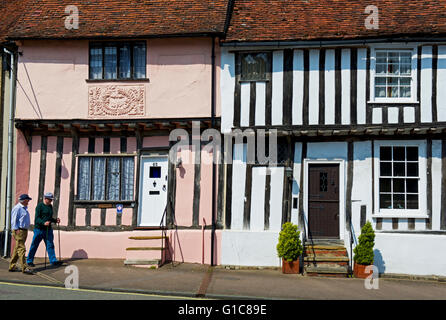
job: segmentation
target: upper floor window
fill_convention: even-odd
[[[372,94],[375,102],[414,102],[416,95],[416,56],[413,50],[392,50],[376,49],[372,67],[372,79],[373,83]]]
[[[270,54],[265,52],[259,53],[242,53],[241,56],[241,78],[240,76],[241,81],[263,81],[267,80],[268,74],[268,66],[270,62]]]
[[[146,79],[146,46],[145,42],[111,43],[102,42],[100,43],[92,43],[90,46],[89,75],[89,79],[93,80],[98,79]]]

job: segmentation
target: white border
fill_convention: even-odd
[[[339,239],[344,241],[345,235],[345,172],[345,160],[340,159],[338,160],[320,160],[304,159],[304,163],[303,194],[303,199],[304,203],[303,212],[305,220],[307,237],[308,237],[308,184],[309,180],[308,173],[308,169],[310,164],[339,164]]]
[[[380,140],[374,142],[374,168],[375,166],[374,175],[374,207],[373,218],[427,218],[426,209],[427,211],[427,199],[426,195],[427,181],[427,176],[426,172],[427,166],[427,144],[425,140]],[[380,147],[382,146],[415,146],[419,148],[419,209],[415,210],[411,209],[379,209],[379,169]]]
[[[417,100],[418,65],[418,49],[417,51],[418,44],[413,44],[409,45],[405,44],[397,44],[381,44],[371,45],[370,66],[370,102],[375,103],[420,103]],[[375,98],[375,81],[376,59],[376,50],[412,50],[412,71],[411,94],[411,98]]]

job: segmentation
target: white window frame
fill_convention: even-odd
[[[425,140],[394,140],[390,141],[384,140],[386,141],[374,141],[374,199],[374,211],[373,218],[428,218],[427,211],[427,198],[426,194],[427,184],[427,176],[426,172],[427,168],[427,144]],[[380,148],[385,146],[392,147],[396,146],[407,147],[418,147],[419,179],[419,188],[418,192],[419,196],[419,209],[381,209],[380,206],[379,196],[380,160]]]
[[[417,45],[405,46],[401,44],[395,44],[391,45],[379,45],[371,47],[370,80],[370,102],[375,103],[418,103],[417,98],[417,94],[418,76],[417,78],[418,70],[418,54]],[[411,79],[411,98],[381,98],[375,97],[375,88],[376,66],[376,55],[377,51],[392,51],[396,52],[405,51],[411,51],[412,55]]]

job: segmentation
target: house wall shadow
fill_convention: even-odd
[[[381,253],[380,250],[376,249],[374,251],[374,265],[378,268],[379,274],[384,274],[386,269],[385,262]]]

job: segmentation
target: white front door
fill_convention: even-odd
[[[168,160],[167,156],[141,157],[140,191],[139,201],[138,226],[160,226],[161,221],[167,203],[168,177]]]

